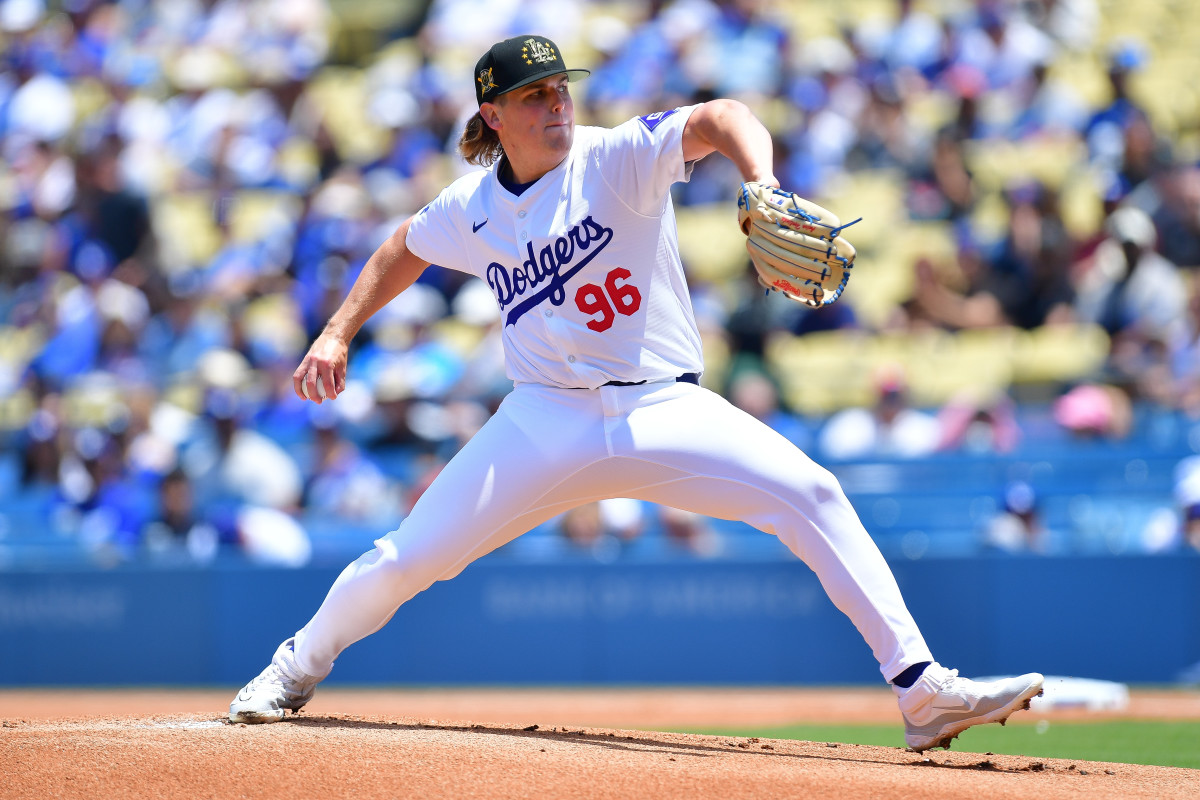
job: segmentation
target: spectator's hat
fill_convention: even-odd
[[[1024,481],[1015,481],[1006,487],[1004,495],[1004,508],[1011,513],[1021,515],[1028,514],[1036,510],[1037,496],[1031,485]]]
[[[1110,394],[1101,386],[1087,384],[1076,387],[1060,397],[1054,402],[1053,413],[1055,421],[1069,430],[1080,432],[1104,432],[1110,427],[1113,414]]]
[[[1110,72],[1132,72],[1141,69],[1148,60],[1146,50],[1140,41],[1127,37],[1122,37],[1110,45],[1108,56]]]
[[[1200,456],[1192,456],[1182,460],[1176,467],[1174,471],[1174,493],[1177,504],[1188,519],[1194,519],[1200,516]]]
[[[1118,209],[1111,214],[1105,224],[1106,231],[1111,238],[1122,243],[1133,243],[1144,249],[1151,249],[1156,245],[1157,235],[1153,221],[1145,212],[1138,208],[1130,206]]]
[[[479,105],[493,101],[500,95],[553,75],[566,73],[568,80],[578,80],[590,74],[590,70],[566,68],[558,47],[549,39],[535,35],[523,35],[504,40],[493,45],[477,62],[474,73],[476,98]]]
[[[24,33],[30,31],[40,23],[46,14],[46,9],[43,0],[9,0],[0,4],[0,30],[10,33]]]

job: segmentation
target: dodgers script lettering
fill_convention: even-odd
[[[566,235],[559,237],[536,252],[532,243],[527,244],[527,258],[521,265],[510,270],[500,263],[492,262],[487,266],[486,278],[498,301],[502,311],[509,309],[504,323],[511,326],[524,314],[548,298],[554,306],[561,306],[566,298],[565,285],[611,242],[614,234],[613,229],[596,222],[590,215],[570,229]],[[526,298],[526,292],[536,288],[536,292]],[[577,263],[573,263],[581,253],[586,253]]]

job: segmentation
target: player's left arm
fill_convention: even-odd
[[[739,170],[744,180],[738,194],[738,223],[747,237],[747,251],[761,283],[767,288],[783,292],[789,298],[816,308],[837,301],[847,284],[856,254],[855,248],[841,236],[841,231],[858,220],[843,225],[831,211],[782,189],[773,171],[773,143],[770,133],[745,105],[735,100],[719,99],[694,108],[681,135],[685,163],[717,151],[731,160]]]
[[[718,99],[704,103],[694,110],[684,128],[682,136],[683,157],[685,162],[697,160],[716,151],[731,160],[739,170],[745,182],[753,181],[779,188],[779,183],[773,173],[773,142],[768,130],[743,103],[730,99]]]

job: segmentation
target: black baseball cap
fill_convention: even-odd
[[[555,74],[566,73],[569,80],[576,80],[591,74],[587,69],[567,69],[557,46],[549,39],[535,35],[523,35],[510,38],[493,45],[478,61],[475,70],[475,91],[478,105],[493,101],[500,95]]]

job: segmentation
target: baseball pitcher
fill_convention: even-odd
[[[273,722],[304,705],[345,648],[383,627],[401,605],[436,581],[453,578],[473,561],[566,510],[604,498],[629,497],[749,524],[779,538],[814,570],[831,599],[859,629],[899,699],[908,745],[918,751],[944,745],[971,725],[1004,720],[1042,691],[1042,675],[1033,674],[987,683],[969,681],[936,663],[904,603],[891,572],[833,476],[776,432],[698,384],[704,360],[678,247],[670,187],[689,178],[694,162],[716,151],[733,161],[746,182],[736,192],[738,221],[747,235],[747,249],[764,285],[815,307],[835,301],[847,284],[855,254],[834,214],[778,188],[769,131],[740,102],[720,100],[647,114],[610,129],[576,126],[569,84],[589,72],[567,68],[554,42],[528,34],[496,43],[478,60],[473,76],[478,108],[459,141],[464,157],[483,168],[458,179],[407,221],[373,254],[347,297],[293,374],[294,391],[319,403],[345,389],[349,344],[366,320],[413,283],[430,262],[461,270],[487,281],[501,312],[507,371],[516,386],[493,416],[440,473],[401,525],[344,570],[311,620],[278,648],[269,666],[238,693],[229,710],[233,722]]]

